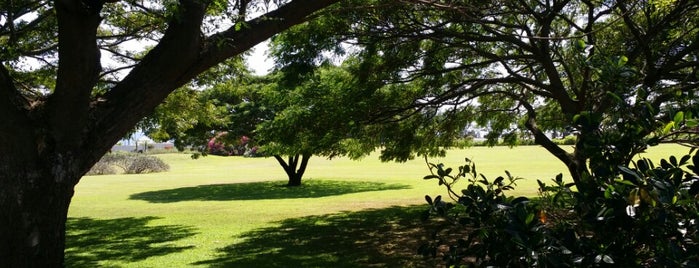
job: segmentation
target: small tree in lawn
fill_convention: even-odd
[[[147,131],[165,139],[175,139],[177,145],[181,148],[188,146],[198,148],[202,153],[206,153],[205,143],[216,133],[226,133],[226,135],[218,135],[217,139],[232,142],[242,136],[249,137],[251,146],[259,146],[263,154],[273,156],[283,168],[288,176],[288,186],[299,186],[310,159],[313,155],[329,157],[344,156],[359,158],[375,150],[377,139],[365,138],[363,131],[370,122],[369,107],[374,106],[377,99],[374,94],[363,94],[346,67],[326,66],[314,72],[302,74],[294,74],[279,72],[262,77],[223,81],[201,92],[185,91],[197,103],[184,107],[177,101],[173,107],[168,100],[157,109],[154,117],[149,119]],[[205,107],[214,113],[193,112],[189,109],[200,109]],[[303,75],[304,79],[288,79],[292,75]],[[180,92],[169,97],[180,98]]]
[[[277,74],[278,80],[267,85],[261,91],[266,106],[273,110],[273,117],[258,124],[255,133],[255,139],[265,153],[274,157],[284,169],[289,178],[288,186],[299,186],[309,160],[313,155],[331,157],[346,155],[356,158],[366,155],[373,150],[373,145],[357,146],[350,146],[358,137],[362,122],[366,121],[365,115],[367,101],[372,95],[358,95],[355,81],[346,69],[332,66],[327,66],[305,77],[302,83],[297,84],[282,79],[283,73]]]

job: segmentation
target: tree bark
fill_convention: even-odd
[[[79,161],[69,154],[50,154],[46,157],[30,153],[7,153],[4,146],[0,148],[0,198],[0,226],[0,267],[61,267],[63,263],[63,252],[65,240],[65,223],[70,202],[74,192],[74,182],[78,180],[82,174],[73,172],[81,169],[76,166]],[[18,137],[13,140],[20,142],[23,138]],[[27,147],[22,150],[29,151]]]
[[[0,248],[0,257],[3,261],[0,266],[11,267],[61,267],[63,263],[63,251],[65,243],[65,224],[69,205],[73,192],[73,187],[65,184],[43,183],[31,185],[32,181],[49,181],[53,179],[42,176],[36,176],[35,171],[23,172],[19,170],[11,171],[7,170],[2,173],[3,179],[0,187],[13,187],[23,195],[19,199],[4,198],[0,203],[4,210],[2,218],[3,230],[0,236],[1,241]],[[32,175],[37,177],[31,179]]]
[[[99,10],[80,1],[60,0],[55,2],[58,31],[59,46],[58,50],[59,62],[55,88],[48,98],[31,102],[15,87],[13,79],[4,67],[0,71],[0,100],[4,105],[0,120],[0,170],[0,267],[59,267],[63,265],[65,238],[65,225],[69,205],[74,192],[74,186],[95,161],[95,154],[85,154],[85,136],[92,89],[96,83],[100,71],[96,32],[100,21]]]

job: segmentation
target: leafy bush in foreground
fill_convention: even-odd
[[[99,175],[116,174],[117,172],[114,167],[119,167],[125,174],[135,174],[152,173],[168,171],[170,167],[160,159],[154,156],[140,154],[124,153],[108,153],[101,158],[99,162],[94,165],[87,175]]]
[[[436,179],[456,202],[452,204],[442,200],[441,196],[434,198],[426,197],[430,209],[424,217],[439,217],[454,225],[436,232],[433,241],[424,244],[418,251],[425,256],[442,257],[448,266],[551,267],[699,267],[699,201],[699,155],[690,151],[688,155],[661,160],[659,167],[646,158],[633,163],[632,167],[618,167],[620,176],[603,184],[601,197],[592,202],[586,202],[558,175],[550,186],[540,181],[540,197],[533,200],[505,195],[518,179],[508,175],[491,181],[476,172],[475,164],[469,161],[454,174],[452,169],[430,163],[431,174],[424,179]],[[468,187],[457,193],[454,189],[455,183],[462,179],[468,179]]]

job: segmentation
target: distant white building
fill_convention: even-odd
[[[130,139],[126,139],[121,141],[112,147],[112,151],[142,152],[146,152],[150,150],[175,150],[174,145],[172,142],[157,143],[148,137],[144,135],[140,136],[141,137]]]

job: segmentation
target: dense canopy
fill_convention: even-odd
[[[461,130],[472,121],[490,129],[490,139],[504,138],[511,141],[523,130],[567,166],[573,179],[584,192],[595,192],[597,183],[589,175],[611,178],[618,174],[617,165],[627,165],[634,155],[659,142],[677,142],[693,146],[697,144],[697,121],[695,117],[699,112],[696,90],[699,85],[699,3],[692,1],[465,1],[397,1],[401,4],[368,12],[362,11],[352,12],[349,3],[343,16],[330,16],[304,24],[276,38],[281,45],[275,51],[280,67],[303,70],[323,61],[323,56],[346,53],[355,54],[363,61],[357,74],[367,85],[380,87],[389,84],[400,90],[413,90],[414,102],[406,107],[394,107],[394,112],[435,110],[446,116],[441,133]],[[574,152],[569,152],[555,143],[550,135],[553,131],[574,133],[577,138]],[[377,7],[390,2],[376,0]]]

